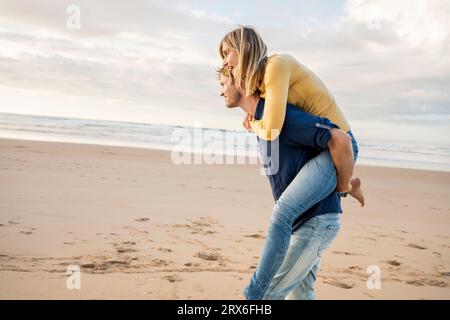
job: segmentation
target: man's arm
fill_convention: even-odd
[[[351,189],[350,182],[353,173],[354,159],[352,144],[350,136],[345,132],[339,129],[338,126],[327,119],[311,115],[300,110],[296,107],[293,108],[288,106],[288,110],[286,116],[281,136],[287,143],[297,146],[308,146],[323,149],[329,149],[338,176],[337,187],[337,192],[343,192]]]

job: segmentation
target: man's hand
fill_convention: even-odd
[[[253,131],[251,127],[250,122],[254,120],[254,118],[251,114],[247,113],[244,119],[243,124],[244,128],[249,132],[251,132]]]

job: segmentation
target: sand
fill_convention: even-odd
[[[169,152],[134,148],[5,139],[0,140],[0,299],[242,299],[241,293],[255,268],[263,245],[273,202],[267,177],[260,175],[259,165],[173,165]],[[362,178],[368,205],[362,209],[353,199],[343,199],[342,230],[323,257],[316,284],[317,299],[450,299],[450,173],[364,166],[356,166],[356,174]],[[367,267],[376,265],[381,271],[381,289],[369,289]],[[68,266],[80,267],[80,289],[67,289]]]

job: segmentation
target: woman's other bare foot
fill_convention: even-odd
[[[352,179],[351,179],[350,183],[352,188],[350,189],[352,190],[347,193],[349,194],[360,202],[361,206],[364,207],[365,203],[364,195],[361,186],[361,182],[359,178],[357,177]]]

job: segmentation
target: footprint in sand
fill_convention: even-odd
[[[197,234],[208,235],[216,233],[217,232],[213,231],[208,230],[206,231],[191,231],[191,234]]]
[[[338,280],[327,280],[323,282],[333,286],[345,289],[350,289],[354,287],[356,285],[353,283],[345,283]]]
[[[191,226],[188,224],[172,224],[172,227],[179,228],[187,228]]]
[[[217,253],[202,252],[198,252],[198,253],[194,255],[194,256],[204,260],[210,261],[214,261],[218,260],[222,257],[221,254]]]
[[[137,252],[137,250],[132,248],[123,247],[119,247],[118,249],[117,247],[117,253],[130,253]]]
[[[112,260],[108,260],[100,264],[98,269],[101,270],[107,270],[113,267],[127,267],[129,266],[129,262],[125,261]]]
[[[138,218],[134,220],[137,222],[145,222],[149,221],[149,218],[145,217],[141,217],[143,218]]]
[[[432,279],[427,281],[427,284],[431,286],[439,287],[443,288],[448,286],[446,282],[438,280]]]
[[[416,286],[423,286],[425,285],[423,281],[419,280],[411,280],[407,281],[404,283]]]
[[[243,236],[249,238],[262,239],[266,239],[266,237],[264,235],[260,234],[250,234],[249,235],[245,235]]]
[[[187,262],[189,263],[185,263],[184,266],[191,267],[199,267],[200,265],[201,264],[197,263]]]
[[[96,262],[91,262],[80,265],[81,268],[92,271],[104,273],[108,272],[112,272],[119,271],[116,269],[121,269],[129,267],[130,263],[130,262],[126,261],[112,260],[106,260],[108,261]]]
[[[168,281],[173,283],[174,282],[179,282],[183,280],[179,275],[173,274],[175,275],[167,275],[163,276],[163,279],[169,280]]]
[[[136,242],[130,241],[126,241],[121,243],[124,245],[136,245]]]
[[[197,226],[212,226],[212,225],[214,222],[214,220],[210,218],[200,217],[200,220],[194,220],[192,221],[192,225]]]
[[[208,217],[200,217],[199,219],[195,220],[187,220],[191,223],[178,224],[180,223],[174,224],[172,224],[171,227],[178,228],[188,229],[191,234],[210,235],[218,232],[214,230],[210,230],[211,227],[216,226],[218,225],[217,221],[212,218]]]
[[[34,233],[30,231],[21,231],[19,232],[27,235],[30,235]]]
[[[395,260],[387,260],[386,263],[393,266],[400,266],[401,264],[401,263]]]
[[[351,253],[343,251],[333,251],[331,252],[335,254],[346,255],[352,255]]]
[[[428,248],[415,244],[411,243],[410,243],[406,246],[413,248],[419,249],[423,250]]]
[[[348,268],[348,269],[353,270],[362,270],[363,268],[359,266],[351,266],[349,267]]]
[[[153,259],[150,264],[150,266],[155,267],[167,266],[169,263],[168,261],[160,259]]]

